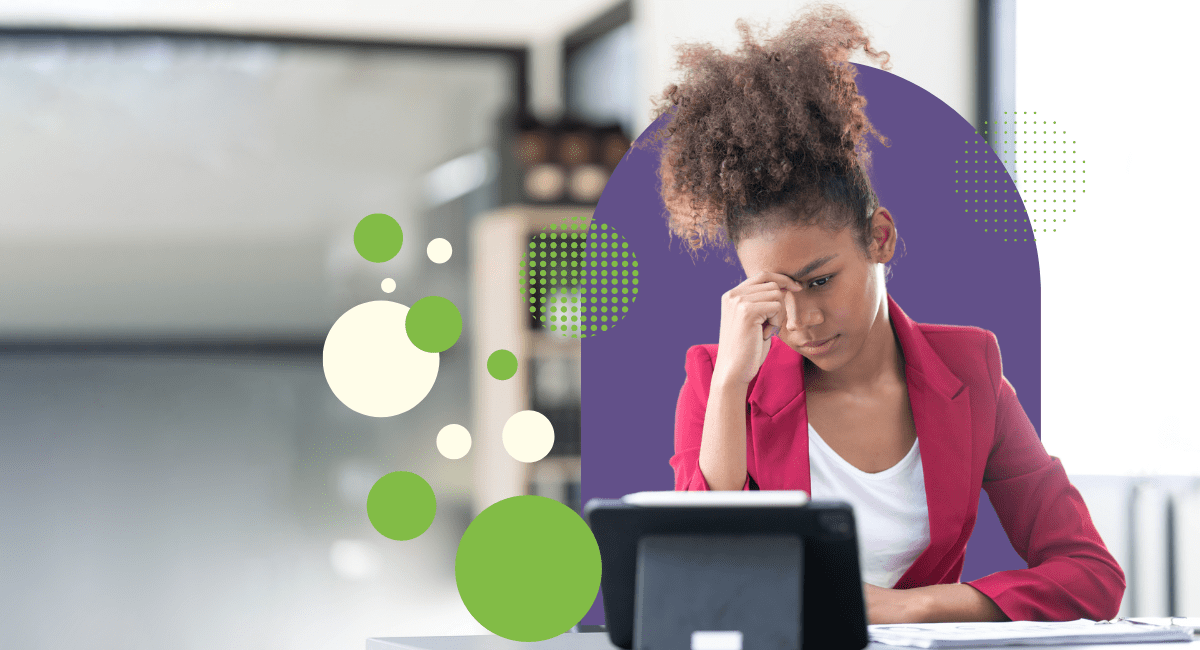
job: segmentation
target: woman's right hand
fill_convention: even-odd
[[[714,368],[714,380],[746,385],[754,378],[765,359],[770,348],[770,339],[783,325],[786,319],[784,299],[788,291],[801,291],[803,286],[784,274],[763,272],[742,282],[722,296],[721,319],[718,352]]]

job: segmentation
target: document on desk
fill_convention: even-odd
[[[924,648],[954,648],[1010,646],[1066,645],[1192,641],[1192,634],[1188,629],[1117,622],[1080,620],[1068,622],[1036,622],[1024,621],[1002,622],[914,624],[896,625],[869,625],[869,634],[872,641],[880,644]]]

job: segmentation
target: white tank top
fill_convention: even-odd
[[[856,521],[862,576],[865,582],[881,587],[892,588],[930,543],[928,509],[923,472],[918,441],[914,443],[908,454],[893,467],[877,473],[863,472],[838,455],[809,424],[809,444],[811,495],[812,499],[838,499],[852,504]]]

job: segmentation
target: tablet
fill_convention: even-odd
[[[592,499],[585,505],[584,516],[598,542],[602,561],[601,585],[607,630],[613,644],[626,649],[633,648],[639,545],[643,538],[661,539],[665,536],[791,536],[799,541],[803,579],[799,613],[802,647],[835,650],[860,650],[868,645],[866,617],[853,512],[849,504],[838,501],[810,500],[803,491],[701,491],[693,492],[645,492],[631,494],[622,499]]]

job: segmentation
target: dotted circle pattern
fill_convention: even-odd
[[[1058,225],[1067,223],[1068,201],[1071,213],[1076,213],[1078,201],[1086,191],[1083,165],[1086,161],[1079,157],[1075,140],[1067,140],[1067,131],[1058,129],[1056,121],[1029,120],[1029,112],[1005,112],[1002,121],[992,121],[990,128],[997,133],[990,133],[987,121],[981,138],[977,130],[974,141],[964,140],[964,158],[955,161],[961,168],[955,170],[955,192],[964,195],[964,211],[984,225],[984,232],[994,233],[1009,242],[1027,241],[1057,230]],[[1014,178],[1005,167],[1005,163],[1018,163],[1025,165],[1023,173],[1031,178]],[[1028,210],[1020,199],[1029,196],[1025,203],[1043,204]],[[997,152],[987,140],[990,134],[1001,150]],[[990,153],[1000,153],[998,162]],[[1066,165],[1079,165],[1069,170]]]
[[[552,332],[571,338],[580,338],[606,332],[628,313],[637,297],[638,273],[636,255],[622,236],[606,224],[599,224],[577,217],[549,226],[534,238],[522,260],[519,272],[522,298],[529,306],[529,311]]]

